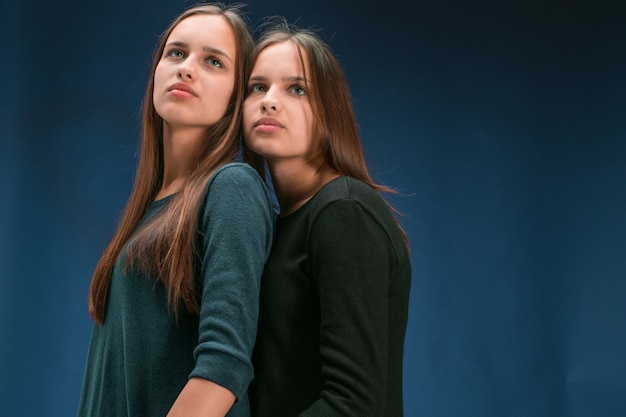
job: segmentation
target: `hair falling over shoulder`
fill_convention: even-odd
[[[207,182],[216,169],[234,159],[238,150],[240,134],[240,125],[246,80],[253,43],[249,27],[239,6],[213,3],[191,7],[175,18],[162,35],[154,55],[142,110],[142,130],[138,164],[133,187],[115,233],[95,268],[88,294],[89,315],[99,324],[103,324],[112,271],[123,249],[132,238],[125,267],[140,268],[164,282],[170,307],[176,316],[182,308],[197,314],[199,310],[194,281],[194,248],[196,220],[201,201]],[[231,26],[235,35],[237,46],[234,89],[225,115],[208,132],[203,151],[198,156],[197,163],[182,189],[172,197],[168,205],[151,220],[136,230],[149,205],[154,199],[162,185],[163,169],[163,120],[156,112],[152,99],[154,88],[154,74],[169,35],[182,20],[195,14],[212,14],[222,16]]]

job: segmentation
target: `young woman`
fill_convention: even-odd
[[[246,71],[253,44],[248,28],[237,9],[214,5],[205,5],[189,9],[179,16],[163,34],[154,58],[144,103],[140,158],[133,189],[118,228],[95,269],[89,292],[89,314],[95,321],[89,349],[78,416],[249,416],[247,389],[253,375],[251,356],[256,334],[260,277],[271,246],[273,223],[271,201],[261,177],[248,165],[233,162],[238,150]]]
[[[327,47],[315,34],[283,24],[262,36],[253,53],[253,66],[248,83],[243,122],[247,158],[254,164],[267,163],[280,207],[274,246],[262,278],[259,328],[253,360],[256,375],[250,390],[253,415],[257,417],[332,416],[403,416],[402,387],[402,366],[411,273],[407,240],[390,207],[378,193],[391,190],[374,183],[366,166],[347,84],[340,66]]]

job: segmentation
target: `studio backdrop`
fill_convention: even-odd
[[[556,2],[500,1],[393,1],[389,2],[252,0],[246,6],[251,24],[258,27],[266,16],[281,15],[300,26],[315,28],[337,54],[348,78],[368,161],[375,179],[399,191],[388,198],[399,210],[410,241],[413,273],[404,365],[405,416],[412,417],[626,417],[626,63],[626,24],[618,2],[576,2],[561,8]],[[87,316],[86,296],[93,269],[112,234],[132,185],[140,125],[140,109],[156,38],[176,14],[192,3],[170,0],[23,2],[3,0],[0,55],[0,415],[10,417],[63,417],[76,415],[92,321]]]

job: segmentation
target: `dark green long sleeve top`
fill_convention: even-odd
[[[89,349],[78,415],[82,417],[164,417],[189,378],[198,377],[213,381],[235,393],[237,400],[227,416],[249,417],[248,386],[253,377],[251,358],[257,327],[260,277],[271,246],[273,234],[273,218],[271,202],[265,186],[256,172],[246,164],[232,163],[220,168],[209,181],[199,215],[198,228],[202,236],[200,240],[201,265],[195,273],[200,289],[200,317],[185,312],[179,313],[178,324],[167,304],[166,290],[161,281],[134,270],[123,271],[124,256],[120,257],[113,271],[103,327],[94,324]],[[170,201],[167,197],[150,205],[144,218],[149,218]]]

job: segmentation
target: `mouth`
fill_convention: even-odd
[[[284,127],[280,122],[273,118],[265,117],[258,120],[254,123],[254,127],[268,126],[269,127],[282,128]]]
[[[181,83],[177,83],[169,87],[167,91],[172,93],[177,96],[186,97],[196,97],[197,95],[195,91],[192,88],[185,84]]]

